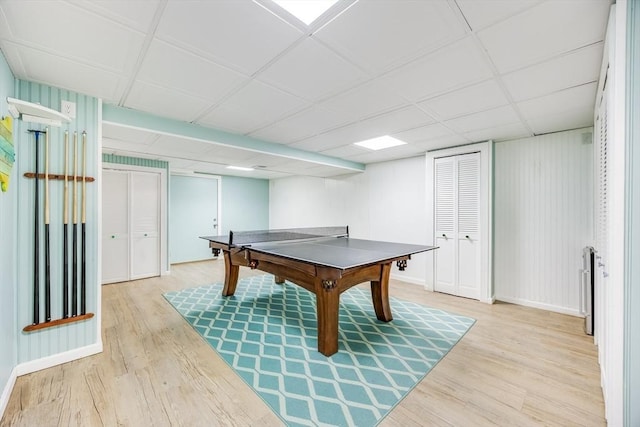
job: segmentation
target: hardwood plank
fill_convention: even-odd
[[[220,260],[174,265],[169,276],[102,286],[103,353],[18,378],[0,426],[136,425],[173,426],[228,425],[265,427],[282,425],[281,421],[161,296],[164,292],[224,281],[224,261]],[[472,300],[424,291],[420,286],[390,280],[389,295],[475,318],[477,322],[462,340],[382,422],[380,426],[539,425],[566,425],[605,426],[604,411],[596,349],[591,338],[582,333],[582,319],[504,303],[489,305]],[[242,267],[240,278],[264,273]],[[358,286],[369,292],[367,283]]]

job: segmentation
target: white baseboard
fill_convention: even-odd
[[[425,286],[425,282],[424,278],[405,276],[403,275],[391,274],[389,278],[400,281],[418,285],[423,286]]]
[[[495,296],[493,300],[516,304],[529,307],[536,308],[559,313],[564,314],[570,315],[578,317],[585,317],[578,310],[560,306],[549,304],[518,298],[507,297],[501,296]]]
[[[15,367],[12,371],[0,397],[0,420],[3,416],[7,406],[18,375]]]
[[[85,357],[100,353],[103,351],[103,346],[101,341],[97,342],[97,343],[65,352],[34,360],[22,363],[16,366],[15,370],[17,376],[20,376],[65,363]]]

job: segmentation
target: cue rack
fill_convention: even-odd
[[[87,133],[63,131],[64,144],[49,142],[52,132],[49,127],[44,130],[28,129],[30,144],[35,144],[35,171],[23,173],[25,178],[34,180],[34,203],[33,222],[34,226],[33,255],[33,319],[31,324],[23,328],[23,332],[30,332],[80,321],[92,318],[95,314],[86,312],[86,211],[87,193],[86,184],[95,182],[94,178],[86,175],[87,147]],[[50,268],[51,251],[59,252],[61,245],[63,250],[62,261],[63,265],[62,274],[52,279]],[[60,186],[64,185],[62,207],[58,201],[54,204],[57,209],[50,210],[49,185]],[[51,219],[63,224],[62,241],[50,241],[49,230]],[[62,302],[55,313],[60,312],[60,317],[52,319],[51,300],[52,289],[62,293]],[[56,174],[49,171],[51,150],[65,153],[63,165],[54,165]],[[72,229],[72,265],[69,269],[69,233]],[[40,207],[40,187],[44,183],[44,206]],[[41,250],[44,243],[44,277],[40,274],[43,267]],[[40,225],[44,225],[44,242],[40,239]],[[81,226],[81,238],[78,242],[78,226]],[[38,163],[43,156],[44,168]],[[69,165],[69,158],[73,158],[72,169]],[[44,302],[40,297],[44,288]],[[39,317],[44,310],[44,319]],[[70,205],[72,213],[68,215]],[[79,246],[81,260],[78,253]],[[74,140],[71,146],[70,139]]]

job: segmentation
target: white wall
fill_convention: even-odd
[[[331,178],[295,177],[272,180],[270,184],[270,228],[279,228],[336,225],[349,225],[351,237],[409,243],[426,244],[427,226],[425,219],[425,164],[423,156],[401,160],[369,165],[364,173]],[[426,254],[414,255],[403,273],[393,268],[392,277],[424,286],[426,274],[425,268]]]
[[[496,299],[577,315],[579,311],[579,291],[582,248],[593,243],[593,160],[592,129],[588,128],[499,143],[495,143],[494,184],[494,285]]]

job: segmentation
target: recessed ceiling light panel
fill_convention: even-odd
[[[379,150],[392,147],[407,144],[402,141],[387,135],[355,143],[353,144],[372,150]]]
[[[228,169],[243,171],[253,171],[254,169],[249,167],[233,166],[229,165],[231,166],[227,166],[227,170]]]
[[[272,1],[293,15],[307,25],[309,25],[335,4],[339,0],[274,0]]]

